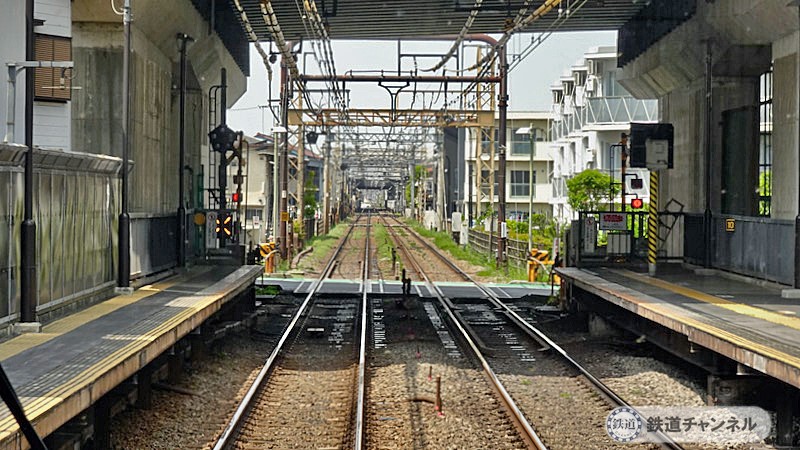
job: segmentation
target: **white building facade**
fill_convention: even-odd
[[[584,58],[574,65],[550,88],[553,95],[553,118],[550,129],[552,142],[551,146],[554,164],[552,202],[554,217],[562,223],[574,218],[576,212],[569,207],[566,181],[586,169],[596,169],[610,174],[619,182],[621,178],[621,147],[616,145],[620,143],[622,134],[628,134],[631,122],[658,122],[658,100],[640,100],[633,97],[617,82],[617,47],[596,47],[584,54]],[[627,167],[625,179],[625,204],[629,204],[633,198],[642,198],[646,204],[649,200],[649,178],[647,170]],[[615,201],[617,209],[621,200],[618,195]]]
[[[36,69],[38,80],[35,91],[33,144],[38,147],[71,151],[71,79],[74,71],[67,69]],[[38,25],[34,28],[36,44],[36,59],[43,61],[72,61],[71,47],[72,33],[71,19],[72,5],[71,0],[36,0],[34,8]],[[7,110],[6,106],[8,85],[7,81],[8,73],[6,64],[25,61],[25,1],[10,1],[3,4],[0,16],[0,27],[3,31],[3,38],[0,42],[0,63],[3,69],[3,75],[0,89],[0,124],[4,126],[0,139],[6,134]],[[20,71],[16,79],[16,105],[14,117],[15,127],[13,143],[24,144],[25,132],[25,120],[24,116],[25,102],[26,71]]]
[[[524,221],[531,213],[552,217],[552,192],[551,177],[553,161],[551,144],[548,140],[548,131],[552,115],[548,112],[533,112],[509,111],[507,117],[507,143],[505,185],[506,219]],[[469,129],[467,133],[465,158],[468,169],[464,187],[467,211],[471,211],[470,217],[474,219],[486,214],[487,209],[498,211],[499,191],[497,183],[499,166],[498,161],[497,138],[492,142],[478,129]],[[499,122],[496,118],[494,132],[499,129]]]

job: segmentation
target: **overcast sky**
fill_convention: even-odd
[[[590,48],[603,45],[616,45],[616,32],[582,32],[578,33],[555,33],[546,40],[515,69],[511,72],[509,84],[510,94],[509,109],[513,111],[545,111],[550,109],[551,96],[549,87],[566,70],[580,59]],[[269,97],[266,70],[257,52],[251,47],[250,75],[247,91],[234,106],[228,116],[230,126],[237,130],[243,130],[249,135],[269,130],[273,124],[271,112],[259,106],[266,105]],[[340,74],[350,70],[396,70],[397,43],[393,41],[335,41],[333,46],[336,69]],[[388,108],[390,104],[388,93],[381,88],[364,82],[363,86],[352,87],[351,107],[363,107]],[[449,43],[417,43],[403,43],[403,53],[445,53]],[[530,40],[530,35],[518,35],[509,44],[509,55],[521,51]],[[273,96],[277,99],[279,64],[274,64]],[[319,73],[316,64],[309,56],[307,73]],[[430,59],[425,61],[419,61],[420,68],[433,65],[436,61]]]

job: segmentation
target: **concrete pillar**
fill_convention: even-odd
[[[94,405],[93,409],[94,423],[94,448],[101,449],[107,449],[111,448],[111,400],[108,394],[99,399]]]
[[[137,408],[148,410],[152,407],[152,381],[154,370],[154,365],[151,363],[142,368],[135,376],[135,380],[137,391],[137,400],[136,404]]]
[[[167,381],[171,384],[177,384],[180,379],[182,372],[182,366],[183,358],[181,350],[174,344],[170,349],[167,355]]]
[[[782,446],[790,446],[793,444],[794,430],[794,418],[798,412],[798,396],[795,390],[784,395],[777,396],[776,415],[776,444]]]
[[[208,346],[206,338],[206,326],[200,326],[191,332],[189,336],[189,340],[191,347],[191,361],[194,363],[200,362],[204,360],[208,352]]]
[[[620,334],[620,330],[597,314],[589,314],[587,319],[588,323],[587,323],[590,336],[597,338],[601,338],[617,336]]]

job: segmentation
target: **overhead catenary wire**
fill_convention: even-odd
[[[271,65],[269,61],[269,55],[264,51],[244,9],[239,0],[234,0],[235,6],[239,14],[249,39],[253,42],[256,49],[260,56],[267,71],[267,77],[269,82],[272,82],[273,73]]]
[[[110,0],[112,11],[113,9],[114,14],[118,15],[119,16],[123,16],[124,14],[124,12],[120,10],[117,9],[115,4],[115,0]]]
[[[542,33],[537,38],[532,40],[520,54],[520,56],[513,62],[511,64],[508,71],[510,72],[515,68],[537,48],[566,22],[570,16],[581,9],[589,0],[581,0],[578,4],[574,6],[574,9],[567,9],[571,13],[561,16]]]
[[[427,69],[422,69],[423,72],[436,72],[446,64],[455,53],[466,35],[469,31],[480,10],[483,0],[476,0],[474,5],[464,25],[458,35],[457,38],[449,50],[435,66]]]
[[[582,0],[573,10],[572,9],[570,14],[560,15],[547,28],[538,38],[533,40],[522,52],[520,57],[510,65],[508,70],[509,74],[515,68],[528,56],[565,23],[571,15],[580,10],[589,0]],[[483,76],[493,64],[497,57],[496,50],[486,56],[491,56],[493,57],[482,65],[480,61],[483,61],[487,58],[482,58],[479,62],[463,71],[474,70],[480,66],[479,76]],[[469,93],[475,86],[474,82],[461,92],[461,97]],[[520,22],[515,20],[515,24]],[[522,8],[519,13],[522,13]]]
[[[290,72],[291,78],[297,82],[300,76],[295,59],[281,29],[276,15],[273,8],[270,0],[260,0],[260,7],[263,19],[278,48],[283,60]]]
[[[502,37],[498,40],[497,44],[493,46],[491,51],[479,61],[476,64],[465,70],[474,70],[482,66],[488,61],[492,60],[496,56],[498,49],[502,48],[514,33],[527,26],[534,21],[539,19],[549,12],[554,8],[560,4],[563,0],[546,0],[545,3],[540,6],[524,19],[516,23],[509,29],[503,33]]]

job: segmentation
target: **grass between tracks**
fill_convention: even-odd
[[[387,231],[383,224],[374,224],[372,227],[373,242],[377,247],[377,254],[379,259],[384,260],[391,260],[391,250],[393,247],[391,240]]]
[[[449,233],[429,230],[425,228],[417,222],[409,219],[405,222],[410,225],[414,230],[424,237],[431,239],[436,247],[447,252],[455,258],[473,265],[483,267],[483,270],[476,272],[478,276],[490,278],[498,282],[505,282],[513,280],[527,280],[527,271],[510,265],[507,270],[503,268],[497,269],[494,257],[490,258],[486,255],[475,251],[468,247],[462,247],[454,241]]]
[[[313,251],[302,259],[298,265],[302,268],[320,269],[326,263],[340,239],[348,230],[350,223],[346,221],[338,224],[332,228],[328,234],[316,236],[307,242],[306,246],[313,246]]]

